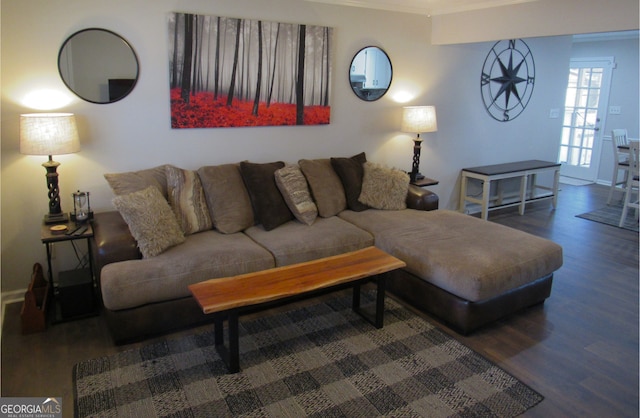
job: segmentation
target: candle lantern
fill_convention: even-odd
[[[93,214],[90,208],[89,192],[82,192],[79,190],[72,194],[73,198],[74,206],[74,210],[71,215],[71,219],[77,223],[83,223],[93,218]]]

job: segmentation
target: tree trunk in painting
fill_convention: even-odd
[[[324,99],[322,105],[325,106],[329,106],[329,93],[330,85],[329,87],[330,61],[329,55],[330,47],[330,43],[329,28],[325,27],[324,30],[324,38],[325,42],[323,44],[325,64],[325,72],[322,78],[324,85]]]
[[[171,84],[171,88],[175,88],[178,87],[178,50],[177,46],[178,40],[178,24],[180,15],[178,14],[176,17],[176,24],[175,22],[176,27],[174,31],[174,36],[173,41],[174,47],[172,63],[173,63],[172,68]]]
[[[232,73],[226,106],[231,106],[233,101],[234,92],[236,80],[236,76],[238,64],[238,59],[239,49],[241,30],[241,19],[236,19],[237,28],[236,31],[236,37],[234,57],[232,68]]]
[[[215,60],[214,67],[215,65],[214,74],[214,100],[217,100],[218,96],[219,87],[220,65],[220,53],[221,27],[221,18],[217,17],[217,23],[216,46]]]
[[[280,31],[280,23],[277,24],[275,43],[273,54],[274,58],[273,59],[273,65],[270,85],[269,88],[269,92],[266,104],[266,108],[270,106],[272,97],[275,78],[278,48],[278,43]]]
[[[191,85],[192,53],[193,31],[193,14],[185,14],[184,41],[183,65],[181,88],[181,97],[185,103],[189,104],[190,100]]]
[[[296,94],[296,125],[304,125],[304,83],[305,53],[306,31],[306,25],[300,25],[299,32],[298,64],[297,69]]]
[[[258,116],[258,112],[260,99],[261,90],[262,70],[263,49],[262,28],[262,21],[258,21],[258,63],[257,82],[253,108],[252,113],[254,116]]]

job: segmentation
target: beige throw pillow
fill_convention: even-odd
[[[198,172],[205,194],[211,218],[216,229],[225,234],[230,234],[242,231],[254,225],[254,215],[250,198],[242,178],[238,164],[225,164],[221,165],[201,167]]]
[[[169,204],[156,187],[151,186],[146,189],[128,194],[116,196],[113,200],[113,204],[118,210],[127,224],[132,235],[137,242],[140,250],[144,258],[153,257],[160,254],[169,248],[185,241],[184,235],[175,217]]]
[[[201,231],[212,229],[212,222],[207,205],[204,191],[199,176],[195,171],[185,170],[172,166],[166,166],[166,175],[167,181],[168,199],[175,215],[185,234],[189,235]]]
[[[306,179],[297,165],[289,165],[274,172],[276,184],[289,208],[294,215],[299,221],[308,225],[312,225],[318,215],[317,205],[313,202]]]
[[[399,210],[406,209],[406,201],[409,185],[409,176],[403,171],[386,167],[375,163],[367,162],[363,164],[364,170],[362,189],[359,199],[360,202],[376,209],[391,210]]]
[[[116,173],[110,173],[104,174],[105,178],[115,195],[122,195],[142,190],[150,186],[158,188],[162,195],[167,198],[167,187],[165,171],[165,165],[161,165],[153,168],[136,171]]]
[[[321,217],[333,217],[347,208],[347,202],[344,188],[340,179],[332,166],[329,158],[312,160],[302,159],[298,163],[307,181]]]

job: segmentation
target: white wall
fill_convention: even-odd
[[[461,13],[438,15],[433,17],[432,44],[449,44],[542,36],[555,36],[586,33],[605,32],[625,30],[638,30],[639,1],[635,0],[535,0],[507,6],[488,8]]]
[[[18,151],[18,115],[38,110],[24,104],[25,96],[40,89],[52,89],[68,97],[71,102],[56,110],[76,113],[83,147],[78,154],[54,157],[62,163],[59,169],[63,211],[72,210],[71,193],[78,189],[90,192],[93,211],[110,210],[112,194],[102,176],[106,172],[143,169],[167,162],[192,170],[206,164],[235,162],[246,159],[257,162],[350,155],[366,150],[369,160],[409,170],[413,144],[410,136],[399,132],[401,105],[396,99],[402,93],[410,95],[407,104],[432,104],[437,107],[439,132],[424,135],[421,172],[441,182],[431,189],[440,195],[442,208],[456,208],[461,167],[527,159],[556,160],[561,120],[548,118],[549,109],[562,107],[571,47],[571,37],[526,39],[535,57],[537,78],[533,96],[525,112],[508,124],[494,121],[483,108],[479,86],[481,67],[493,42],[445,46],[430,46],[430,19],[423,16],[310,3],[293,0],[192,0],[187,3],[174,0],[112,0],[108,2],[93,0],[1,0],[2,68],[1,184],[2,292],[26,288],[33,262],[45,263],[45,248],[40,242],[41,220],[47,209],[46,183],[41,165],[45,158],[21,155]],[[332,26],[334,30],[334,70],[331,125],[324,126],[172,130],[170,126],[168,92],[167,14],[174,11]],[[56,62],[59,46],[71,33],[90,27],[101,27],[119,33],[133,45],[141,63],[141,78],[130,96],[112,105],[98,105],[81,101],[70,94],[59,79]],[[377,45],[384,49],[392,59],[394,75],[390,93],[371,104],[357,99],[348,86],[348,70],[352,56],[365,45]],[[72,267],[72,258],[60,248],[54,261],[54,271]]]

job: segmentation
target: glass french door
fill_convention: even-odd
[[[594,182],[597,178],[602,142],[602,132],[600,128],[604,123],[608,101],[612,69],[615,61],[610,58],[571,59],[569,76],[566,94],[562,134],[558,160],[562,165],[560,174],[571,177]]]

